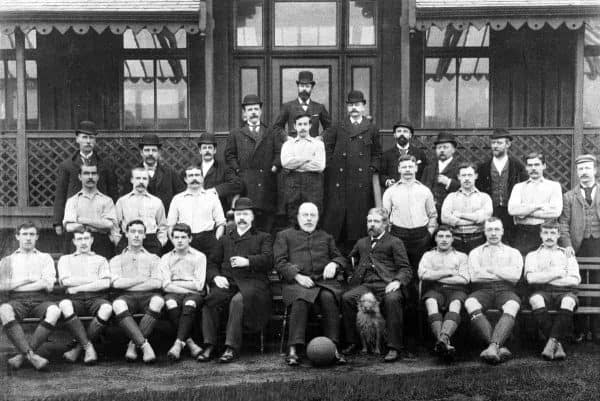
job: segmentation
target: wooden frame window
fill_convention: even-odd
[[[584,62],[583,105],[583,120],[585,128],[596,127],[600,127],[600,30],[586,25],[585,31],[584,50]]]

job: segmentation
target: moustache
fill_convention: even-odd
[[[155,157],[150,155],[148,156],[147,157],[146,155],[145,160],[153,160],[151,161],[155,160]]]
[[[146,185],[142,184],[139,184],[135,187],[138,188],[146,188]]]
[[[237,222],[237,224],[248,224],[246,223],[248,222],[243,219],[239,219]]]
[[[197,180],[193,180],[189,183],[192,184],[201,184],[201,182]]]
[[[92,183],[96,182],[92,179],[90,179],[85,182],[87,183]]]

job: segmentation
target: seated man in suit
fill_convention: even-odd
[[[358,342],[355,328],[356,324],[357,302],[364,293],[372,292],[380,302],[383,302],[383,308],[386,319],[387,343],[388,351],[384,358],[384,362],[393,362],[400,359],[400,351],[404,349],[403,338],[403,312],[404,304],[407,294],[406,290],[412,279],[412,272],[404,246],[401,240],[387,232],[388,220],[388,211],[381,208],[374,208],[369,211],[367,218],[367,229],[369,236],[363,238],[358,241],[350,253],[350,257],[358,257],[358,264],[351,283],[355,287],[343,294],[342,299],[343,320],[346,338],[349,345],[342,353],[351,354],[358,350]]]
[[[330,338],[334,343],[339,344],[339,298],[342,292],[341,284],[336,278],[336,273],[346,267],[346,260],[336,247],[334,237],[317,227],[319,220],[319,212],[315,204],[309,203],[303,203],[298,210],[298,226],[278,232],[274,246],[274,255],[276,268],[285,280],[282,293],[286,307],[290,307],[289,328],[289,352],[286,358],[287,365],[294,366],[299,365],[300,359],[297,352],[297,347],[305,344],[305,334],[309,310],[316,303],[320,308],[322,316],[322,325],[325,336]],[[336,351],[337,363],[346,363],[345,359]]]

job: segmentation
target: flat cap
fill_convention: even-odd
[[[578,156],[575,160],[575,162],[576,164],[588,162],[592,162],[595,164],[597,161],[597,159],[594,155],[590,154],[585,154]]]

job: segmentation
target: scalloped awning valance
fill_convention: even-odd
[[[17,26],[25,33],[36,28],[37,33],[48,34],[54,29],[63,34],[72,28],[76,34],[85,34],[91,29],[97,33],[101,33],[108,29],[115,34],[123,34],[127,29],[131,29],[135,32],[146,29],[153,33],[161,32],[165,28],[173,32],[183,29],[190,34],[206,31],[206,5],[204,0],[0,0],[0,33],[11,34]]]
[[[418,30],[426,30],[432,26],[443,29],[451,24],[455,29],[462,30],[467,28],[471,25],[480,29],[488,24],[492,30],[501,30],[509,26],[517,29],[526,26],[534,30],[538,30],[546,26],[556,29],[563,25],[569,29],[575,30],[580,28],[585,24],[593,26],[600,26],[600,2],[596,0],[456,0],[415,0],[416,4],[416,19],[414,27]]]

